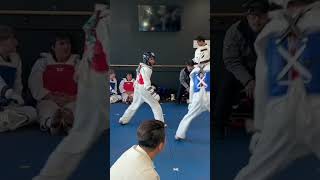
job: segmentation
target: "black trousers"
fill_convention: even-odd
[[[176,100],[177,103],[181,103],[182,96],[185,94],[186,94],[186,88],[182,85],[180,84],[177,95],[177,99]]]
[[[225,126],[229,119],[231,115],[232,111],[232,107],[240,97],[240,93],[243,88],[244,88],[242,84],[236,79],[232,73],[226,70],[222,70],[220,78],[219,81],[219,86],[217,87],[217,91],[215,97],[213,116],[213,121],[214,121],[213,125],[215,126],[214,130],[217,131],[217,136],[224,136],[225,131],[224,133]]]

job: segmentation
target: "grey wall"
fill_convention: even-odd
[[[208,38],[210,33],[210,0],[162,0],[158,1],[128,0],[110,0],[112,17],[111,22],[111,64],[138,64],[141,60],[141,54],[145,51],[155,51],[158,60],[158,64],[182,65],[188,60],[193,58],[194,51],[192,42],[195,37],[200,34]],[[182,29],[178,32],[138,32],[138,4],[163,4],[178,5],[182,7]],[[178,80],[180,68],[155,68],[152,79],[157,85],[176,89],[179,85]],[[118,77],[122,77],[124,72],[130,70],[134,70],[134,68],[114,68],[118,74]]]

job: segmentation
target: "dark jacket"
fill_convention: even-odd
[[[253,32],[249,26],[247,21],[248,20],[244,19],[239,21],[234,24],[227,30],[224,41],[223,48],[223,59],[226,69],[234,75],[236,79],[238,79],[241,83],[244,87],[249,81],[254,79],[255,73],[255,69],[256,61],[257,57],[254,48],[254,43],[258,33]]]
[[[182,86],[184,86],[187,90],[189,87],[190,79],[189,74],[190,76],[190,73],[187,68],[183,68],[180,73],[179,79]]]

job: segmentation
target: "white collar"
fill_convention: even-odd
[[[135,150],[144,156],[148,161],[149,164],[150,162],[150,165],[154,167],[154,165],[153,161],[144,149],[138,145],[134,145],[133,148]]]

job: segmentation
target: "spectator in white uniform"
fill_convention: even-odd
[[[33,107],[23,105],[25,104],[24,100],[21,95],[23,87],[21,80],[21,60],[19,56],[16,51],[16,48],[18,44],[13,30],[11,27],[0,25],[0,94],[0,132],[14,130],[20,127],[28,124],[35,121],[37,115],[36,111]]]
[[[121,95],[118,94],[118,88],[117,90],[118,84],[115,72],[113,69],[110,69],[109,71],[110,87],[110,103],[115,103],[121,100]]]
[[[133,78],[133,74],[130,72],[128,72],[125,78],[123,78],[119,85],[119,89],[122,97],[122,101],[125,103],[129,104],[132,103],[133,99],[134,89],[134,85],[135,79]]]
[[[32,69],[29,79],[29,85],[32,95],[38,101],[37,107],[39,114],[39,118],[40,128],[43,130],[49,130],[53,135],[61,132],[68,132],[72,126],[74,117],[75,102],[77,93],[77,84],[74,75],[77,70],[77,68],[79,61],[79,55],[73,54],[71,52],[72,45],[71,44],[71,37],[65,33],[57,33],[54,38],[50,53],[41,53],[41,57],[37,60]]]

